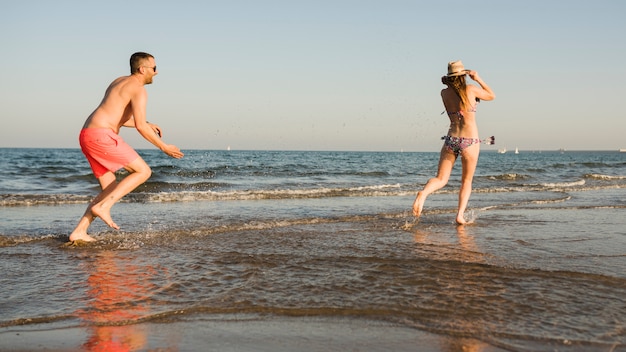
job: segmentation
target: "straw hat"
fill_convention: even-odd
[[[463,64],[460,60],[458,61],[453,61],[448,63],[448,72],[447,76],[450,77],[454,76],[458,76],[467,74],[468,70],[465,69]]]

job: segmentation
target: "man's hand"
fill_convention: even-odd
[[[174,145],[166,145],[162,151],[168,155],[168,156],[179,159],[183,157],[184,155],[184,153],[180,151],[180,149]]]
[[[155,134],[162,138],[163,137],[161,128],[157,125],[156,124],[148,123],[150,127],[151,127]]]

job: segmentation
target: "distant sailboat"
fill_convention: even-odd
[[[501,154],[505,154],[507,150],[506,148],[500,148],[502,149],[498,149],[498,153]]]
[[[519,150],[516,146],[515,150],[515,154],[519,154]]]

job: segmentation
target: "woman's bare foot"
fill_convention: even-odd
[[[91,242],[96,241],[96,239],[92,237],[85,232],[73,232],[69,237],[69,241],[78,241],[78,240],[87,242]]]
[[[464,214],[459,214],[461,215],[457,215],[456,222],[459,225],[465,225],[469,223],[465,220],[465,219],[463,215]]]
[[[117,230],[121,229],[120,228],[113,220],[111,217],[110,212],[110,208],[105,208],[99,205],[96,205],[91,208],[91,213],[92,213],[94,217],[100,217],[108,226]]]
[[[419,218],[421,215],[426,197],[424,195],[422,191],[418,191],[416,198],[413,205],[413,215]]]

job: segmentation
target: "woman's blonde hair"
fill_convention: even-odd
[[[450,76],[446,77],[446,82],[448,86],[452,88],[461,100],[461,109],[464,111],[470,109],[472,105],[470,104],[466,89],[466,82],[465,75],[460,75],[458,76]]]

